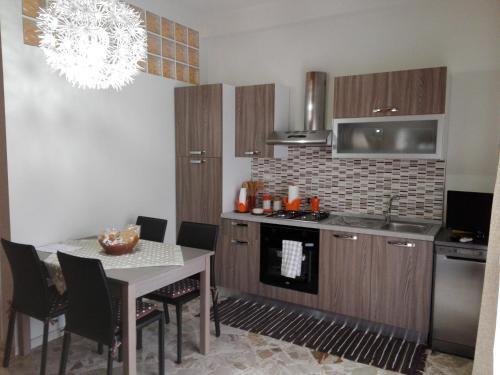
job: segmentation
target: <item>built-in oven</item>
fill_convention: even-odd
[[[261,246],[260,269],[260,281],[266,284],[313,294],[318,294],[319,243],[320,245],[320,235],[318,229],[269,224],[262,223],[261,226]],[[282,253],[282,246],[283,240],[288,240],[301,242],[303,251],[300,276],[293,278],[286,277],[281,275]]]

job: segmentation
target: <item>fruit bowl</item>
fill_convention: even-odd
[[[136,225],[130,225],[125,229],[120,231],[116,229],[109,229],[100,234],[98,238],[98,242],[104,250],[106,254],[113,255],[120,255],[127,254],[132,252],[139,241],[140,235],[140,226]]]

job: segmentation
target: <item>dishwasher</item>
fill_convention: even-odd
[[[449,246],[435,245],[435,266],[433,302],[432,334],[431,339],[433,351],[434,350],[466,357],[473,358],[479,320],[485,265],[487,250],[480,248],[465,248],[450,244]]]

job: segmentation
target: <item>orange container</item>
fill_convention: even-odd
[[[299,211],[301,203],[301,199],[299,198],[296,199],[291,202],[288,202],[288,197],[284,197],[283,200],[284,205],[286,210],[289,211]]]
[[[315,197],[310,198],[310,208],[312,212],[319,212],[320,210],[320,200],[317,196],[313,196]]]

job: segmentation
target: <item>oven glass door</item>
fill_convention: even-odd
[[[270,285],[316,294],[318,293],[318,273],[319,251],[319,230],[314,229],[293,227],[279,225],[261,224],[261,267],[260,278],[261,282]],[[281,275],[282,254],[282,240],[288,240],[301,242],[303,247],[303,253],[301,271],[300,277],[292,278],[285,277]]]

